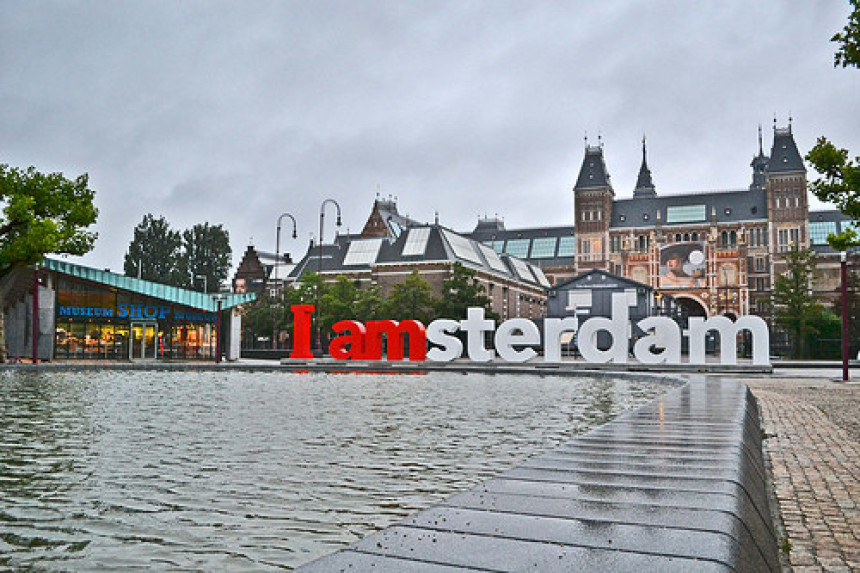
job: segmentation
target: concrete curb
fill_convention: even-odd
[[[745,386],[732,380],[694,376],[690,383],[672,390],[653,402],[556,449],[540,455],[473,488],[372,535],[342,550],[301,567],[300,571],[441,571],[470,569],[488,571],[534,570],[545,571],[778,571],[780,567],[766,488],[767,479],[762,456],[759,416],[754,398]]]

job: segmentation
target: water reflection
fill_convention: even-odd
[[[525,457],[556,445],[662,392],[662,388],[643,383],[558,377],[439,374],[428,376],[176,372],[30,373],[8,371],[0,374],[0,566],[76,570],[142,568],[221,570],[287,569],[321,556],[521,461]]]

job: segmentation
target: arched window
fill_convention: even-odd
[[[698,234],[699,233],[696,232],[692,233],[691,238],[692,241],[698,241],[699,239]]]
[[[728,245],[728,235],[727,231],[723,231],[721,234],[721,246],[723,247],[727,247]]]
[[[737,242],[737,235],[736,231],[732,230],[730,233],[730,242],[731,246],[736,246]]]
[[[646,247],[645,236],[641,234],[638,238],[639,249],[640,251],[644,251]]]
[[[689,242],[690,240],[690,235],[689,233],[685,233],[684,236],[684,240],[685,242]]]

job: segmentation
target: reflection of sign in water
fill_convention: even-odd
[[[687,288],[704,286],[706,258],[706,244],[702,242],[685,242],[660,247],[660,288],[675,287]]]

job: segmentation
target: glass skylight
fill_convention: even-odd
[[[542,237],[540,238],[535,238],[532,243],[530,258],[551,258],[555,256],[556,245],[557,241],[557,237]]]
[[[517,275],[523,280],[533,283],[535,282],[535,278],[529,270],[529,266],[524,261],[512,257],[509,259],[512,264]]]
[[[530,239],[512,239],[507,241],[505,248],[505,253],[518,258],[527,258],[529,253]]]
[[[450,232],[443,230],[443,234],[457,258],[463,259],[479,265],[483,265],[483,261],[470,240]]]
[[[575,256],[576,241],[575,237],[571,236],[563,237],[559,238],[558,255],[556,256],[563,257],[571,257]]]
[[[541,268],[533,265],[529,265],[530,269],[536,278],[537,278],[540,285],[548,289],[551,285]]]
[[[355,240],[350,243],[348,250],[343,263],[344,266],[358,265],[369,265],[375,262],[383,240],[382,238],[372,238],[374,239]]]
[[[685,206],[671,206],[667,207],[666,216],[666,224],[679,223],[689,223],[706,221],[706,205],[689,205]]]
[[[484,245],[479,245],[481,251],[491,268],[497,271],[507,274],[509,273],[508,269],[502,260],[494,250]]]
[[[810,242],[814,245],[827,245],[827,238],[828,234],[837,234],[837,229],[836,222],[832,221],[827,222],[812,222],[809,224],[810,234]]]
[[[425,254],[431,229],[428,227],[423,228],[413,228],[409,229],[402,252],[402,256],[410,256],[423,255]]]

